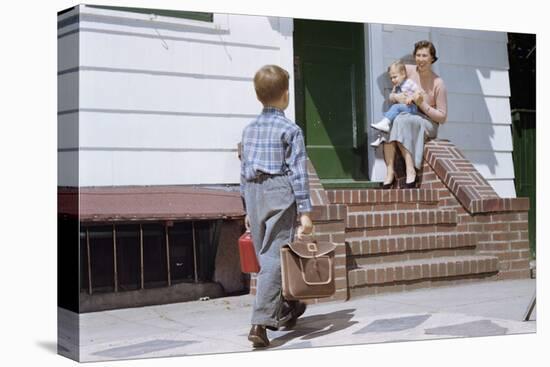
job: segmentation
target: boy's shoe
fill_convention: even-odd
[[[383,132],[389,132],[390,130],[390,125],[391,123],[389,119],[385,117],[382,120],[376,123],[371,124],[371,128],[372,126],[373,128]]]
[[[285,300],[282,304],[281,316],[278,321],[278,325],[274,326],[266,325],[265,328],[274,331],[276,331],[283,327],[287,329],[294,327],[296,323],[298,318],[305,312],[306,308],[306,304],[302,302],[296,301],[289,301]]]
[[[380,135],[381,136],[378,136],[376,140],[370,144],[373,147],[377,147],[384,142],[388,141],[387,140],[386,138]]]
[[[252,325],[248,336],[248,340],[252,342],[254,348],[265,347],[269,346],[269,339],[268,339],[265,326],[261,325]]]
[[[286,328],[286,329],[290,329],[294,327],[296,324],[298,318],[302,315],[303,315],[307,307],[305,303],[298,301],[287,301],[288,303],[288,307],[291,308],[287,311],[289,316],[290,316],[288,320],[280,324],[282,325],[279,325]]]

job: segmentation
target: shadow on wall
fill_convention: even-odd
[[[272,29],[280,34],[285,37],[292,37],[293,35],[293,31],[292,27],[285,27],[281,25],[280,21],[281,17],[274,17],[270,16],[268,17],[267,17],[269,22]]]
[[[147,19],[136,19],[117,17],[116,16],[108,17],[102,15],[90,14],[80,14],[79,22],[85,21],[96,22],[106,24],[119,25],[149,29],[150,28],[154,28],[158,30],[179,31],[183,31],[192,33],[211,34],[216,34],[225,35],[229,34],[229,30],[216,29],[189,24],[173,24],[160,21],[155,14],[149,14]]]
[[[498,162],[495,153],[491,152],[493,144],[491,140],[495,135],[495,131],[491,122],[499,123],[504,121],[493,121],[486,99],[486,95],[482,87],[480,78],[490,79],[493,71],[489,68],[464,68],[454,67],[446,72],[441,70],[440,66],[446,62],[441,59],[442,54],[438,54],[439,60],[433,66],[434,72],[440,76],[444,81],[448,91],[448,115],[447,122],[439,127],[438,138],[451,140],[475,165],[487,166],[491,174],[495,174]],[[376,79],[376,84],[379,94],[384,96],[384,102],[379,106],[381,116],[390,106],[388,99],[392,85],[386,72],[378,75]],[[415,64],[412,54],[405,54],[400,59],[411,65]],[[383,159],[383,149],[376,149],[375,153],[377,158]],[[368,140],[373,141],[376,137],[377,132],[370,127],[369,132],[376,134]],[[456,72],[452,74],[451,70]]]

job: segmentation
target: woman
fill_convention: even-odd
[[[433,138],[437,136],[438,126],[446,121],[447,115],[447,92],[443,80],[432,71],[432,64],[437,61],[436,50],[433,44],[429,41],[420,41],[415,44],[413,55],[417,66],[407,65],[407,75],[420,87],[421,92],[414,95],[413,99],[419,110],[419,114],[415,115],[403,113],[396,117],[391,128],[388,142],[384,143],[384,157],[387,168],[387,174],[382,187],[386,189],[391,187],[395,178],[394,164],[397,147],[404,158],[406,167],[406,181],[405,188],[414,188],[416,184],[416,169],[420,169],[422,163],[425,137]],[[406,103],[406,95],[391,93],[389,97],[392,103]]]

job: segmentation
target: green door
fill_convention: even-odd
[[[295,19],[294,25],[295,80],[296,100],[296,119],[304,131],[308,154],[314,165],[320,178],[325,182],[330,181],[352,182],[367,179],[367,159],[364,144],[364,108],[365,104],[364,81],[364,69],[363,24],[353,23],[303,20]]]

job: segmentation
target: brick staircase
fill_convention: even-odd
[[[327,190],[328,199],[333,204],[343,204],[347,206],[347,216],[345,220],[345,240],[347,248],[347,262],[348,288],[351,296],[410,289],[468,281],[472,279],[494,278],[498,270],[498,257],[476,254],[477,232],[457,231],[457,211],[453,209],[439,209],[439,191],[430,189],[409,189],[391,190],[369,189],[366,190]]]
[[[324,189],[312,163],[307,164],[313,210],[312,215],[316,238],[321,241],[330,241],[337,244],[335,260],[336,292],[333,297],[308,301],[309,303],[348,299],[353,296],[398,291],[483,280],[496,280],[526,278],[530,276],[529,262],[528,219],[529,201],[525,198],[500,198],[485,179],[450,141],[432,140],[425,145],[423,166],[419,173],[419,189],[396,189],[405,179],[403,159],[396,159],[395,189]],[[255,277],[251,278],[251,292],[255,294]]]

